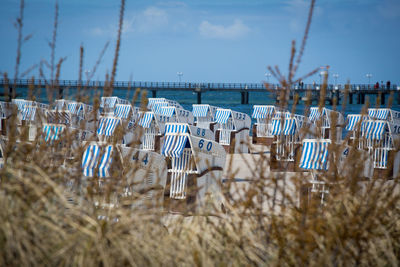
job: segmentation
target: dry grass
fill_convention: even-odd
[[[323,179],[331,184],[331,192],[325,205],[321,206],[318,198],[312,198],[308,203],[302,194],[308,178],[307,173],[297,173],[290,179],[283,173],[269,173],[269,158],[263,154],[251,157],[246,164],[250,170],[249,177],[253,182],[244,190],[239,198],[233,196],[237,186],[233,181],[223,185],[226,211],[222,212],[217,206],[211,213],[189,216],[173,215],[162,209],[162,202],[157,209],[134,209],[136,202],[143,201],[146,191],[125,199],[122,195],[129,180],[128,171],[138,167],[127,163],[120,165],[103,186],[98,187],[98,178],[84,179],[81,173],[82,144],[71,150],[75,134],[67,134],[58,142],[46,145],[39,136],[34,142],[21,141],[27,133],[25,128],[16,129],[16,109],[8,121],[10,126],[5,147],[6,164],[1,171],[0,192],[0,266],[70,265],[83,266],[161,265],[220,266],[230,265],[325,266],[361,265],[366,266],[397,266],[400,256],[400,209],[399,178],[388,181],[379,178],[365,182],[358,179],[364,161],[354,148],[346,163],[347,170],[338,172],[340,145],[332,146],[331,168],[323,175]],[[300,54],[295,62],[295,50],[293,46],[288,80],[279,75],[279,68],[274,70],[286,95],[291,84],[298,81],[294,77],[304,49],[315,1],[312,1],[309,19]],[[114,81],[119,51],[116,52],[110,81]],[[95,202],[114,203],[115,207],[101,206]],[[52,69],[58,78],[60,67],[55,69],[52,58]],[[229,170],[227,180],[231,181],[236,175]],[[66,153],[75,157],[70,161],[64,162]],[[145,92],[142,92],[142,106],[146,106]],[[282,107],[287,106],[286,96],[282,96]],[[80,76],[82,70],[83,48],[81,48]],[[96,114],[100,103],[97,98],[94,105]],[[55,29],[51,48],[55,49]],[[105,50],[91,73],[92,77]],[[133,103],[140,93],[137,89]],[[123,14],[124,0],[119,14]],[[120,41],[118,36],[117,51]]]

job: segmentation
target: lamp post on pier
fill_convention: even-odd
[[[366,76],[368,79],[368,87],[370,87],[371,82],[370,82],[372,75],[371,73],[367,73]]]
[[[183,75],[183,73],[181,72],[177,72],[178,78],[179,78],[179,82],[181,82],[181,78]]]
[[[340,75],[336,73],[332,75],[334,77],[335,81],[335,86],[337,86],[337,80],[339,76]]]
[[[272,73],[265,73],[265,76],[267,80],[267,83],[269,83],[269,80],[272,75],[270,74]]]

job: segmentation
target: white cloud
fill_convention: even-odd
[[[145,10],[138,14],[133,15],[124,19],[122,32],[123,34],[135,32],[146,33],[158,30],[168,25],[168,21],[169,21],[167,12],[165,10],[155,7],[149,7],[145,9]],[[117,25],[111,24],[105,27],[96,27],[89,30],[89,33],[95,36],[110,36],[114,37],[117,32]]]
[[[127,23],[127,32],[140,32],[145,33],[154,31],[166,26],[169,21],[167,12],[163,9],[156,7],[151,6],[147,8],[141,13],[132,17]]]
[[[210,22],[206,21],[202,21],[199,27],[200,34],[204,37],[208,38],[217,39],[234,39],[242,37],[246,35],[250,30],[241,20],[235,20],[233,24],[229,26],[217,25],[211,24]]]

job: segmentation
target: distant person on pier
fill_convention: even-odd
[[[379,89],[379,82],[376,82],[375,86],[374,84],[374,89]]]
[[[389,79],[386,84],[386,89],[390,89],[391,83]]]

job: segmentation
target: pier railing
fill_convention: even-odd
[[[112,87],[117,89],[138,88],[153,90],[184,90],[205,91],[209,90],[232,91],[264,91],[266,88],[264,83],[213,83],[179,82],[162,82],[140,81],[115,81]],[[327,84],[327,90],[331,91],[338,90],[343,91],[348,85],[349,91],[396,91],[400,90],[400,86],[393,84],[388,87],[384,84],[375,89],[375,84],[352,84],[346,85],[342,84]],[[57,87],[72,88],[77,87],[102,88],[106,85],[106,81],[96,81],[60,80],[56,82]],[[0,86],[4,87],[7,83],[10,86],[15,85],[19,87],[32,85],[39,86],[44,86],[50,82],[43,79],[19,79],[15,80],[11,79],[7,81],[3,79],[0,79]],[[297,91],[315,90],[317,91],[321,89],[321,84],[305,84],[301,85],[295,84],[289,89]],[[282,88],[277,84],[268,84],[268,90],[278,90]]]

